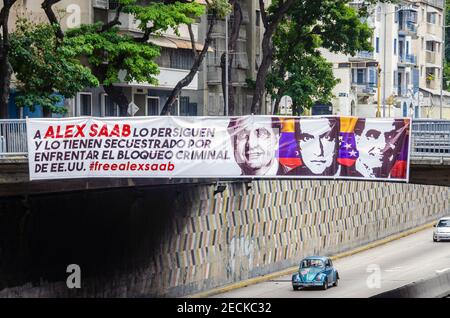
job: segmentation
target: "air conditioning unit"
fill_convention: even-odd
[[[109,0],[93,0],[93,7],[95,8],[108,9],[109,7]]]

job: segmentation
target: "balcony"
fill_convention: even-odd
[[[232,53],[234,54],[233,59],[231,66],[233,68],[246,70],[249,68],[248,57],[246,52],[235,52],[237,53]],[[224,52],[221,52],[220,56],[219,54],[211,53],[207,55],[207,62],[208,66],[215,66],[220,67],[221,61],[221,54]],[[230,53],[230,57],[231,59],[231,55]]]
[[[444,7],[444,1],[446,0],[421,0],[421,2],[424,2],[432,6],[437,7],[441,9],[445,8]],[[415,0],[415,2],[418,2],[418,0]]]
[[[427,33],[437,36],[441,36],[442,32],[442,26],[437,25],[439,24],[427,23]]]
[[[413,21],[405,21],[402,23],[401,21],[399,24],[399,35],[404,36],[410,36],[414,38],[418,38],[417,31],[418,31],[417,26]]]
[[[141,83],[133,81],[128,83],[122,83],[122,85],[132,86],[149,87],[154,87],[162,89],[173,89],[181,79],[183,79],[189,72],[189,70],[179,69],[160,67],[160,73],[156,77],[158,81],[158,85],[155,85],[147,83]],[[189,85],[183,88],[187,90],[198,90],[198,71]]]
[[[210,85],[217,85],[221,83],[221,68],[218,66],[210,66],[208,67],[207,76],[207,83]]]
[[[408,93],[408,91],[406,87],[397,87],[395,88],[396,96],[399,97],[407,97]]]
[[[141,34],[144,32],[139,28],[140,20],[136,20],[132,14],[128,14],[122,13],[119,18],[120,25],[118,25],[119,29],[123,31],[128,31]],[[162,36],[166,36],[170,37],[183,39],[190,40],[190,36],[189,31],[187,25],[181,24],[183,25],[179,25],[178,30],[179,35],[177,35],[173,29],[169,28],[165,31],[161,33]],[[110,1],[109,3],[108,20],[111,21],[115,18],[116,12],[112,9],[114,3]],[[192,30],[194,35],[194,39],[197,40],[198,38],[199,28],[197,22],[192,25]],[[148,24],[149,28],[152,24],[151,22]]]
[[[438,82],[435,80],[427,80],[426,83],[426,88],[434,90],[438,89]]]
[[[350,58],[353,61],[360,61],[375,60],[375,53],[373,52],[364,51],[360,51],[354,56]]]
[[[439,61],[437,57],[437,52],[430,51],[426,51],[426,63],[432,64],[434,65],[438,64]]]
[[[417,64],[417,57],[413,55],[405,55],[403,56],[399,56],[399,62],[398,62],[400,66],[408,67],[409,66],[413,66]]]
[[[157,76],[159,83],[158,87],[162,88],[166,88],[173,89],[179,81],[185,77],[189,72],[190,70],[177,69],[169,68],[164,68],[160,67],[160,72]],[[183,88],[189,90],[198,90],[198,71],[194,77],[190,84]]]
[[[376,94],[377,86],[376,88],[376,83],[362,82],[353,82],[352,84],[352,88],[354,88],[359,96],[372,96]]]
[[[139,27],[140,22],[137,20],[135,20],[133,15],[129,14],[121,14],[119,18],[120,26],[119,24],[119,29],[125,31],[129,31],[137,33],[142,33],[142,31]],[[108,20],[111,21],[114,19],[115,15],[115,11],[110,10],[108,13]]]
[[[93,2],[93,6],[94,8],[107,9],[109,8],[109,1],[107,0],[94,0]]]

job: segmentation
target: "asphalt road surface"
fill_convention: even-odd
[[[421,279],[431,277],[437,273],[450,270],[450,242],[433,243],[432,238],[433,227],[370,250],[334,261],[334,265],[338,270],[340,278],[338,287],[331,287],[327,290],[323,291],[319,289],[305,289],[294,291],[291,284],[291,275],[281,277],[265,282],[245,287],[214,296],[214,297],[231,298],[312,298],[333,297],[342,298],[349,297],[366,298],[386,291],[391,290]]]

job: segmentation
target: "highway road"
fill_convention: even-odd
[[[331,287],[327,290],[312,289],[293,291],[291,283],[291,276],[284,276],[265,282],[245,287],[214,296],[225,298],[315,298],[330,297],[343,298],[347,297],[364,298],[397,288],[412,282],[435,275],[436,273],[450,270],[450,242],[433,243],[432,238],[432,229],[427,229],[414,234],[375,248],[347,257],[334,261],[334,265],[338,270],[341,278],[338,287]]]

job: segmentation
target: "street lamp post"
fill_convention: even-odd
[[[380,104],[381,85],[381,78],[380,80],[381,74],[381,70],[380,65],[378,62],[377,71],[377,98],[377,108],[376,117],[379,118],[381,117]]]
[[[225,116],[228,116],[229,112],[228,103],[229,96],[228,91],[228,75],[229,77],[228,70],[228,66],[229,62],[228,57],[228,15],[226,15],[225,18],[225,96]]]
[[[444,76],[444,68],[446,57],[445,58],[446,50],[446,42],[445,44],[446,38],[446,28],[450,26],[446,26],[446,3],[444,0],[444,4],[443,31],[443,44],[441,48],[442,60],[441,69],[441,73],[440,98],[440,118],[442,121],[443,117],[443,96]]]
[[[403,8],[390,12],[384,12],[384,37],[383,41],[384,43],[383,48],[384,46],[383,59],[383,117],[386,117],[386,46],[387,38],[386,40],[387,34],[387,24],[386,19],[387,21],[387,15],[391,14],[395,14],[400,11],[404,9]]]

